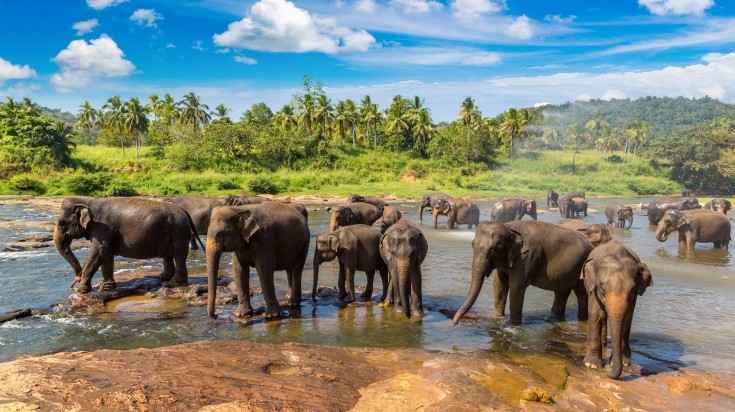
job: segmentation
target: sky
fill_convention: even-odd
[[[423,97],[435,121],[454,121],[465,97],[472,97],[484,116],[493,116],[510,108],[579,100],[636,98],[644,96],[712,97],[735,104],[735,0],[248,0],[0,0],[0,99],[28,97],[39,104],[76,113],[85,99],[98,108],[113,94],[148,102],[148,95],[170,93],[177,101],[192,90],[212,109],[221,102],[231,109],[234,119],[255,103],[264,102],[275,112],[301,91],[304,76],[321,83],[332,101],[352,99],[358,102],[367,94],[384,110],[395,95]]]

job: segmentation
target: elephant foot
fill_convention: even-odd
[[[100,291],[104,291],[115,290],[116,288],[116,282],[114,281],[104,281],[100,284],[99,289]]]
[[[348,304],[355,301],[355,297],[350,295],[348,295],[341,298],[340,297],[340,301],[345,302],[343,303]]]
[[[594,369],[598,369],[602,367],[603,366],[603,362],[600,358],[596,358],[593,356],[587,355],[584,359],[584,364],[587,368]]]
[[[163,282],[167,282],[171,280],[174,276],[174,273],[169,274],[165,272],[163,272],[159,274],[159,279],[163,281]]]
[[[181,287],[188,286],[189,284],[188,279],[177,279],[175,278],[171,280],[170,279],[169,283],[171,287]]]
[[[301,303],[299,300],[298,302],[294,300],[290,300],[289,299],[288,304],[289,309],[300,309],[301,307]]]
[[[360,296],[362,298],[371,298],[372,294],[372,290],[368,291],[369,290],[365,290]]]
[[[505,317],[504,311],[498,310],[497,309],[493,311],[490,316],[494,318],[501,318]]]
[[[264,314],[265,319],[272,319],[281,317],[280,307],[276,306],[275,308],[268,308]]]
[[[243,305],[239,305],[237,309],[234,311],[233,316],[236,317],[247,317],[252,316],[254,312],[252,307],[247,306]]]
[[[421,319],[424,317],[424,313],[422,309],[412,309],[411,312],[411,318],[414,318]]]
[[[79,286],[75,288],[75,291],[78,293],[88,293],[92,291],[92,289],[91,285],[84,284],[80,284]]]

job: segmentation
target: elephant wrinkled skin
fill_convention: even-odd
[[[221,200],[204,196],[181,196],[177,197],[164,198],[163,200],[178,205],[188,212],[196,229],[197,235],[206,235],[209,226],[212,208],[225,204]],[[197,250],[196,236],[192,234],[190,242],[190,250]]]
[[[715,248],[720,248],[727,249],[730,241],[731,223],[724,214],[712,210],[704,209],[696,209],[683,211],[673,210],[668,210],[659,223],[656,232],[656,239],[661,242],[665,242],[668,238],[669,234],[675,231],[679,231],[679,248],[694,249],[695,243],[713,243]]]
[[[401,212],[392,206],[386,206],[381,209],[381,217],[371,225],[382,233],[383,233],[392,225],[399,221],[402,216]]]
[[[459,198],[451,198],[448,200],[438,200],[435,205],[432,213],[433,223],[433,227],[437,229],[437,219],[439,214],[448,216],[446,220],[447,229],[453,229],[455,224],[459,225],[463,224],[467,224],[468,230],[479,224],[479,217],[480,213],[477,205],[465,199]]]
[[[423,318],[422,289],[422,281],[421,266],[428,252],[428,243],[420,229],[406,218],[402,218],[396,223],[388,228],[380,240],[380,253],[388,268],[392,291],[393,293],[386,293],[385,305],[394,304],[397,312],[403,313],[408,317]]]

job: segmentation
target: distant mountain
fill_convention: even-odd
[[[74,114],[58,109],[52,109],[47,107],[41,106],[37,106],[40,110],[42,116],[50,118],[57,121],[63,121],[69,124],[73,125],[76,121],[76,117]]]
[[[650,127],[649,141],[670,134],[675,130],[689,126],[703,124],[725,117],[731,119],[735,119],[735,105],[724,103],[718,100],[708,97],[690,99],[682,97],[673,98],[665,97],[645,97],[634,100],[626,99],[578,101],[555,105],[548,105],[527,109],[535,114],[540,113],[548,120],[553,120],[557,128],[563,131],[571,124],[576,123],[583,127],[590,120],[598,116],[608,122],[612,128],[623,127],[633,121],[639,119],[648,122]]]

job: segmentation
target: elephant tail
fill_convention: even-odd
[[[192,234],[196,239],[204,252],[206,253],[206,250],[205,246],[199,237],[197,233],[197,231],[193,222],[193,220],[190,215],[186,210],[182,208],[189,222],[190,227]]]

